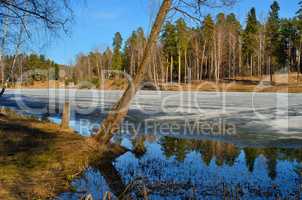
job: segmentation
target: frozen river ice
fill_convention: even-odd
[[[71,182],[76,191],[65,192],[59,195],[56,199],[65,200],[80,200],[83,194],[91,194],[94,199],[101,199],[109,191],[116,197],[120,196],[127,186],[142,177],[149,192],[150,199],[224,199],[226,191],[239,191],[241,199],[300,199],[302,179],[297,170],[302,169],[302,94],[242,93],[178,92],[168,92],[140,91],[131,105],[128,116],[124,122],[120,133],[136,132],[146,134],[131,138],[129,134],[119,134],[114,137],[115,143],[127,147],[129,151],[112,162],[101,162],[88,168],[81,176]],[[50,119],[59,124],[64,101],[69,101],[71,105],[71,119],[70,126],[83,135],[90,135],[94,129],[103,120],[107,113],[122,94],[120,91],[70,90],[8,90],[0,100],[0,105],[12,108],[22,113]],[[133,129],[123,129],[129,125]]]
[[[137,123],[144,122],[142,126],[150,126],[150,123],[165,124],[174,124],[179,126],[171,133],[176,137],[195,137],[207,138],[212,137],[245,145],[269,145],[276,144],[280,145],[285,144],[299,145],[299,140],[302,140],[302,94],[268,93],[232,93],[210,92],[192,92],[140,91],[136,96],[130,107],[128,118],[133,122]],[[13,108],[28,114],[42,116],[49,113],[51,119],[55,121],[59,122],[64,100],[70,101],[72,116],[71,126],[81,133],[86,134],[93,128],[94,124],[99,124],[106,114],[122,94],[121,91],[74,90],[50,90],[24,89],[22,90],[8,90],[0,101],[0,105]],[[182,134],[191,126],[189,130],[194,132],[197,124],[201,127],[198,130],[207,134]],[[232,132],[232,134],[227,133],[229,128]],[[87,127],[83,127],[85,123]]]

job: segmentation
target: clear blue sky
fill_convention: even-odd
[[[107,46],[111,46],[114,33],[120,31],[124,39],[128,37],[131,33],[134,30],[141,26],[148,31],[150,30],[150,16],[155,13],[149,9],[156,7],[157,3],[150,5],[152,1],[157,2],[160,0],[86,0],[86,2],[75,6],[75,21],[72,27],[72,31],[69,36],[61,35],[61,37],[52,41],[41,53],[61,64],[68,64],[74,60],[76,55],[81,52],[86,53],[97,48],[104,50]],[[254,6],[257,10],[258,17],[265,19],[267,15],[270,6],[273,0],[238,0],[239,2],[232,8],[226,8],[218,10],[210,10],[214,14],[220,11],[229,12],[234,12],[240,21],[244,22],[247,13],[250,8]],[[281,9],[280,14],[281,17],[290,17],[294,16],[297,9],[298,1],[300,0],[279,0]]]

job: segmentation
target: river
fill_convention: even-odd
[[[302,94],[244,93],[182,92],[140,91],[132,104],[128,115],[121,127],[121,131],[113,138],[113,142],[125,146],[129,151],[112,161],[89,167],[82,176],[71,183],[75,190],[58,195],[58,199],[77,199],[86,194],[90,194],[96,199],[102,199],[108,190],[115,197],[121,196],[126,189],[133,184],[133,189],[129,192],[136,198],[142,198],[146,193],[150,199],[220,199],[227,196],[242,199],[272,199],[281,198],[298,199],[301,191],[302,147]],[[64,101],[69,101],[71,105],[71,127],[84,136],[89,136],[95,132],[107,113],[122,93],[120,91],[70,90],[9,90],[0,100],[0,105],[12,108],[23,114],[49,119],[59,124]]]

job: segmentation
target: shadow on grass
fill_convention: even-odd
[[[75,174],[80,173],[85,168],[88,161],[88,149],[85,140],[81,137],[69,131],[60,130],[59,126],[46,122],[40,122],[32,119],[16,118],[1,115],[0,120],[0,199],[45,199],[54,197],[56,194],[69,188],[69,183]]]

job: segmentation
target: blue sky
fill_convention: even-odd
[[[74,6],[75,13],[75,17],[71,32],[68,36],[62,35],[58,38],[52,40],[50,45],[43,49],[41,53],[61,64],[68,64],[74,61],[76,55],[80,53],[86,53],[97,48],[103,51],[107,46],[111,46],[114,33],[120,31],[124,39],[128,37],[132,32],[134,30],[141,26],[148,31],[150,30],[151,22],[150,17],[155,14],[154,9],[158,4],[158,0],[86,0],[85,2]],[[270,6],[273,0],[238,0],[239,2],[232,8],[225,8],[217,10],[209,10],[213,15],[218,12],[222,11],[227,13],[234,12],[240,21],[244,22],[248,11],[252,6],[256,7],[258,16],[264,20],[267,15]],[[281,17],[291,17],[295,14],[299,0],[279,0],[281,9],[280,14]]]

